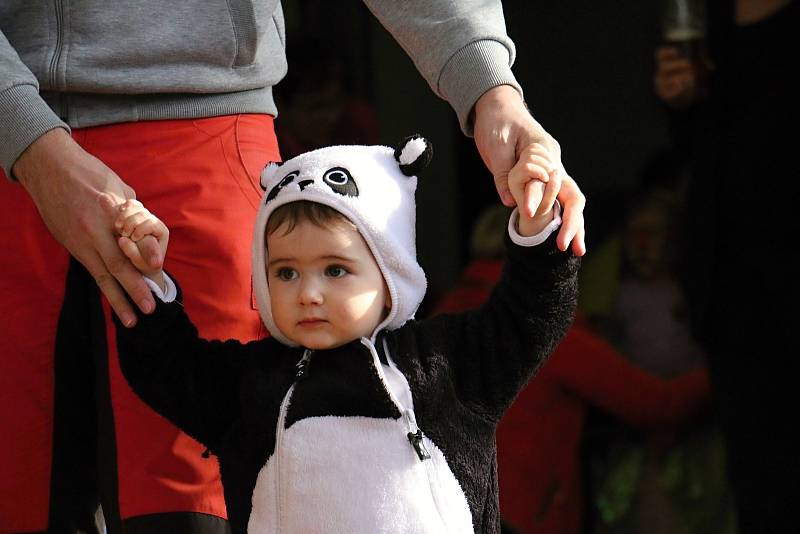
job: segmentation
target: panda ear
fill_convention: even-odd
[[[398,163],[402,173],[407,176],[418,176],[423,169],[427,167],[431,160],[433,151],[432,146],[429,141],[420,135],[416,134],[405,138],[395,149],[394,156]]]
[[[283,164],[280,162],[270,162],[264,169],[261,174],[260,181],[261,188],[266,191],[269,180],[273,178],[279,168]]]

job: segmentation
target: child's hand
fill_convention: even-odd
[[[139,202],[135,200],[130,199],[117,207],[117,215],[114,226],[119,234],[118,243],[121,250],[136,268],[145,276],[157,283],[163,290],[167,290],[162,268],[167,249],[169,237],[169,231],[165,225]],[[153,250],[152,245],[147,243],[148,240],[157,240],[157,249],[161,252],[160,256],[152,255],[145,259],[144,254],[145,250]]]
[[[540,233],[553,219],[553,206],[561,186],[561,179],[556,166],[547,148],[538,143],[533,143],[523,149],[516,164],[510,171],[508,177],[509,188],[519,209],[518,233],[523,236],[531,236]]]

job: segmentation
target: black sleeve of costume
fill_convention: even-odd
[[[279,352],[286,348],[271,339],[256,341],[244,344],[236,340],[203,340],[183,309],[181,291],[179,287],[175,302],[165,303],[156,298],[156,311],[149,315],[139,314],[137,325],[133,328],[124,328],[115,317],[120,368],[134,392],[156,411],[212,451],[217,451],[223,437],[240,412],[242,402],[239,398],[240,382],[257,367],[265,367],[278,360]]]
[[[483,417],[496,421],[536,370],[553,350],[571,323],[577,302],[577,273],[580,260],[569,252],[560,252],[555,245],[556,231],[544,243],[533,247],[517,246],[506,236],[508,256],[502,277],[486,304],[476,310],[464,313],[440,315],[431,319],[411,324],[397,331],[401,347],[410,341],[419,353],[412,358],[401,358],[401,366],[419,391],[431,388],[454,388],[453,393],[466,408]]]

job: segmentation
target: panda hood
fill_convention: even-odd
[[[252,247],[253,281],[259,312],[271,335],[283,343],[291,346],[295,345],[277,327],[273,319],[267,281],[268,250],[265,254],[265,232],[270,215],[277,208],[288,203],[304,200],[326,205],[338,211],[355,225],[369,247],[382,273],[391,297],[391,311],[372,335],[383,329],[396,329],[413,317],[424,296],[427,284],[425,275],[416,258],[415,222],[416,218],[415,194],[418,173],[430,162],[432,151],[430,144],[423,137],[411,136],[394,149],[386,146],[332,146],[302,154],[281,164],[271,164],[261,174],[261,185],[265,190],[257,216]]]

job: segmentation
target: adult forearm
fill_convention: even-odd
[[[439,1],[421,0],[398,2],[386,0],[364,0],[368,7],[412,59],[419,71],[436,94],[448,101],[457,113],[463,131],[470,136],[472,132],[470,114],[475,103],[488,89],[501,85],[511,85],[521,93],[521,89],[511,70],[515,55],[514,44],[507,34],[501,3],[497,0],[479,0]]]

